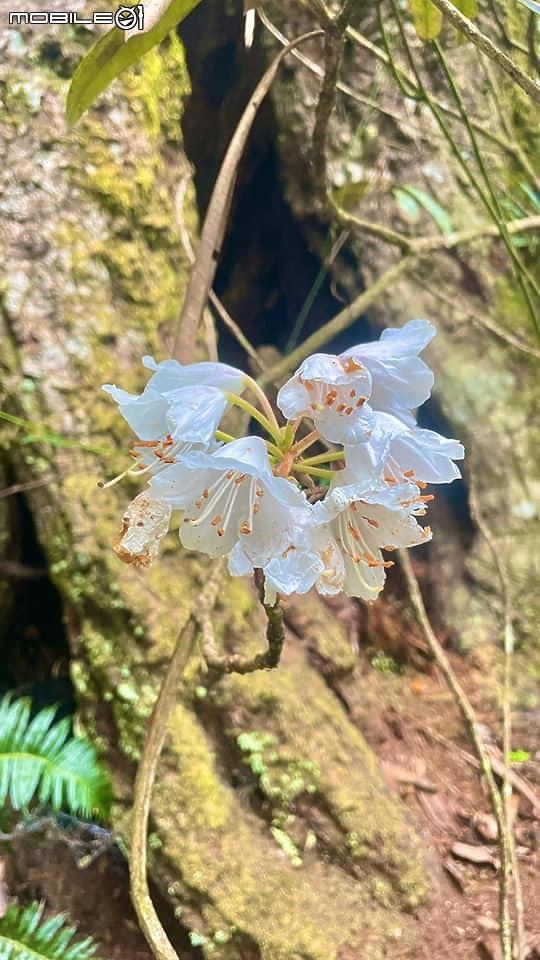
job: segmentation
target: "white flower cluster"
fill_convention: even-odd
[[[447,483],[461,475],[453,460],[464,458],[463,445],[417,426],[413,411],[429,397],[434,376],[419,354],[436,333],[429,322],[415,319],[400,329],[386,329],[378,342],[354,346],[340,355],[316,354],[308,358],[278,393],[277,405],[288,422],[280,427],[265,395],[244,372],[220,363],[198,363],[184,366],[171,359],[158,364],[146,356],[142,363],[154,372],[141,396],[133,396],[111,384],[105,386],[138,438],[130,452],[136,461],[133,470],[149,477],[149,488],[128,507],[116,548],[121,558],[143,566],[151,561],[167,528],[172,508],[184,511],[179,536],[184,547],[215,557],[227,556],[230,573],[241,576],[262,568],[268,602],[278,594],[306,593],[313,585],[321,594],[345,593],[372,601],[382,589],[390,561],[383,554],[430,540],[431,528],[419,524],[433,495],[423,493],[428,483]],[[221,419],[231,403],[244,408],[265,427],[270,437],[250,436],[234,439],[218,430]],[[253,389],[259,409],[241,396],[247,388]],[[310,445],[320,452],[309,456]]]

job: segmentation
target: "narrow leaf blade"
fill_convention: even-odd
[[[67,98],[66,111],[68,124],[73,125],[117,76],[132,65],[159,43],[197,6],[200,0],[173,0],[151,30],[133,36],[126,41],[126,32],[115,26],[97,41],[78,65],[73,76]]]

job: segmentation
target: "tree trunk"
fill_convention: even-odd
[[[120,564],[111,547],[126,504],[141,487],[131,479],[101,491],[96,482],[125,468],[130,436],[100,384],[111,381],[138,392],[146,379],[139,358],[147,352],[164,359],[174,331],[189,268],[178,228],[178,187],[189,169],[181,145],[179,123],[189,84],[181,44],[172,38],[111,88],[73,132],[64,127],[64,101],[69,75],[92,38],[89,32],[58,26],[4,32],[0,74],[6,107],[2,123],[4,197],[1,228],[6,247],[2,317],[2,410],[36,424],[31,430],[4,423],[1,458],[5,484],[43,481],[23,493],[51,579],[59,594],[71,653],[70,669],[83,723],[106,753],[115,788],[114,827],[129,840],[130,806],[136,765],[154,699],[175,637],[209,572],[206,563],[180,550],[174,531],[168,535],[159,560],[147,571]],[[354,623],[341,620],[314,597],[291,606],[286,649],[280,669],[243,678],[229,677],[209,688],[197,663],[180,694],[157,779],[152,808],[152,879],[174,911],[179,932],[188,930],[207,957],[276,960],[334,960],[354,956],[380,958],[394,935],[412,943],[415,923],[410,914],[426,895],[422,858],[401,806],[384,788],[373,755],[332,684],[332,677],[355,669],[349,636]],[[248,653],[264,643],[263,619],[249,583],[230,579],[219,601],[217,629],[223,648]],[[197,225],[192,185],[180,216],[192,237]],[[14,521],[14,500],[2,500],[3,544]],[[21,440],[48,432],[70,443]]]

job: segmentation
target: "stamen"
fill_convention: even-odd
[[[353,373],[363,369],[362,364],[357,361],[351,356],[347,357],[340,358],[340,363],[345,373]]]

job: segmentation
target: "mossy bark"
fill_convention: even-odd
[[[9,31],[0,73],[6,107],[1,134],[8,188],[2,214],[2,233],[7,242],[2,298],[2,408],[71,443],[68,447],[42,442],[21,443],[23,430],[4,425],[1,458],[14,481],[44,480],[43,486],[25,491],[38,535],[63,602],[72,655],[71,670],[84,724],[106,753],[115,787],[114,827],[128,839],[134,771],[156,692],[175,638],[209,571],[194,555],[181,554],[174,531],[167,537],[159,562],[146,572],[122,565],[110,549],[125,505],[140,488],[133,480],[100,492],[95,483],[125,465],[130,436],[99,384],[115,380],[128,389],[140,389],[144,381],[139,357],[148,352],[162,358],[174,332],[188,267],[177,227],[177,187],[187,168],[179,137],[182,98],[190,88],[180,44],[172,40],[114,86],[73,132],[66,131],[63,116],[66,79],[91,36],[61,28]],[[307,600],[296,621],[306,644],[290,632],[283,663],[277,671],[244,678],[231,677],[208,688],[198,662],[194,663],[179,701],[157,779],[151,822],[152,876],[173,907],[179,922],[208,957],[280,960],[331,960],[348,956],[380,958],[396,936],[407,942],[414,938],[413,910],[426,894],[421,852],[399,804],[383,786],[373,754],[322,674],[352,669],[354,662],[344,627],[316,600]],[[248,652],[263,642],[263,618],[248,583],[228,580],[216,613],[217,635],[225,649]],[[190,234],[197,226],[191,189],[182,216]]]

